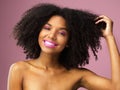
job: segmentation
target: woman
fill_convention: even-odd
[[[120,63],[119,52],[116,45],[114,36],[112,32],[113,24],[112,20],[106,16],[103,15],[99,16],[86,11],[72,9],[66,8],[61,8],[57,6],[50,4],[42,4],[34,7],[27,11],[24,15],[19,23],[15,27],[14,34],[16,39],[18,40],[17,45],[21,46],[26,54],[26,58],[30,58],[30,60],[26,60],[14,63],[10,69],[8,80],[8,90],[76,90],[81,87],[91,90],[120,90]],[[101,47],[100,42],[100,37],[104,37],[108,45],[109,50],[110,54],[112,69],[112,78],[108,79],[100,76],[89,70],[81,67],[84,65],[89,63],[89,55],[88,50],[90,47],[96,59],[97,59],[97,50]]]

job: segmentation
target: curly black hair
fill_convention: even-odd
[[[88,11],[75,9],[72,9],[64,7],[60,7],[52,4],[48,4],[44,3],[45,4],[39,4],[26,11],[23,15],[22,19],[16,24],[13,33],[16,40],[17,38],[17,45],[21,46],[24,50],[25,55],[26,53],[26,58],[28,58],[35,59],[39,57],[41,50],[41,49],[38,43],[38,36],[41,30],[44,25],[52,16],[57,15],[62,16],[66,21],[68,31],[70,35],[68,43],[69,47],[65,48],[61,53],[59,60],[59,63],[68,69],[74,68],[78,68],[78,66],[82,66],[89,63],[89,49],[90,47],[92,51],[96,59],[97,59],[97,53],[99,48],[101,48],[100,41],[100,37],[102,37],[102,34],[101,29],[103,26],[102,24],[98,25],[95,24],[95,18],[99,16]]]

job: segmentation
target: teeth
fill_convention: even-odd
[[[54,46],[56,45],[50,42],[46,41],[45,42],[46,45]]]
[[[46,41],[44,41],[44,44],[46,47],[53,48],[57,46],[54,42]]]

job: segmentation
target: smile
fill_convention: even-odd
[[[58,45],[54,42],[49,41],[45,40],[44,39],[44,44],[46,47],[53,48],[57,46]]]

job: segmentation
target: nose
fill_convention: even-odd
[[[56,40],[57,36],[56,38],[56,32],[51,30],[48,35],[48,39],[49,38],[52,40]]]

